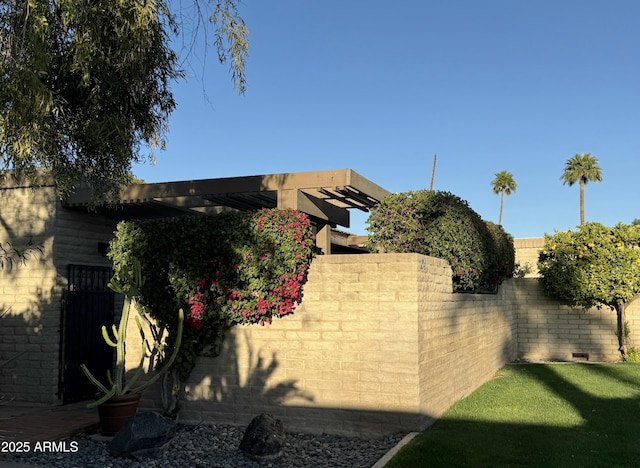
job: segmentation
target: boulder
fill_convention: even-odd
[[[116,435],[107,447],[108,451],[114,456],[131,457],[139,460],[143,459],[156,457],[162,453],[172,438],[176,430],[175,422],[155,412],[140,412],[130,419],[126,424]]]
[[[281,457],[286,435],[282,421],[268,414],[260,414],[253,419],[246,429],[242,440],[238,449],[251,458],[261,461],[268,461],[275,460]]]

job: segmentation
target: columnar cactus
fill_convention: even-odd
[[[124,295],[124,301],[122,313],[118,326],[112,325],[110,334],[106,326],[102,325],[102,334],[105,341],[108,345],[116,349],[116,356],[115,371],[112,378],[111,372],[107,370],[108,387],[102,384],[88,369],[84,364],[79,365],[87,377],[102,394],[100,398],[87,406],[91,407],[99,405],[113,397],[133,393],[139,393],[157,381],[167,371],[173,363],[180,347],[182,337],[184,314],[182,309],[179,310],[179,317],[176,342],[172,353],[161,369],[156,372],[154,376],[138,386],[134,386],[144,371],[144,363],[147,356],[147,348],[160,352],[164,345],[157,342],[150,343],[146,338],[138,316],[134,316],[141,338],[142,356],[137,368],[132,376],[125,381],[126,335],[132,301],[139,292],[144,282],[139,261],[134,259],[132,267],[127,278],[119,280],[112,279],[108,285],[113,291]]]

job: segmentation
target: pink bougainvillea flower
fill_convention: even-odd
[[[230,262],[218,256],[207,263],[209,272],[206,277],[196,280],[187,301],[191,312],[185,322],[197,331],[209,325],[209,320],[216,318],[230,319],[236,323],[254,323],[263,325],[270,322],[273,316],[281,317],[292,313],[302,298],[302,287],[313,252],[311,247],[314,237],[310,231],[310,220],[306,214],[292,210],[264,210],[257,214],[247,215],[249,228],[255,237],[246,243],[240,255],[241,261],[237,263]]]

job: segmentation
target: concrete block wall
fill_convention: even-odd
[[[443,414],[452,404],[468,395],[488,380],[506,363],[514,360],[517,355],[517,337],[516,306],[510,282],[503,283],[498,294],[451,294],[451,271],[447,263],[439,260],[444,265],[443,272],[435,283],[433,277],[425,279],[422,289],[426,292],[420,300],[421,313],[418,324],[420,339],[420,356],[419,367],[422,423],[421,429]],[[427,258],[428,263],[437,259]]]
[[[640,349],[640,298],[637,298],[627,306],[626,313],[626,317],[629,327],[630,334],[628,336],[631,347],[635,347]],[[608,313],[610,311],[606,310],[604,311]],[[614,314],[614,311],[609,313]]]
[[[552,360],[560,360],[567,361],[585,359],[573,357],[579,355],[587,355],[590,361],[619,361],[618,343],[616,333],[616,313],[608,308],[583,310],[569,307],[545,295],[535,278],[539,276],[537,265],[538,256],[544,245],[544,238],[523,238],[513,240],[516,251],[516,262],[522,265],[528,264],[534,268],[527,278],[514,280],[516,299],[518,306],[518,355],[520,359],[533,361]],[[632,346],[640,346],[640,301],[635,301],[627,307],[627,319],[631,331],[630,338]]]
[[[516,253],[515,259],[516,263],[523,267],[526,265],[530,266],[532,271],[526,277],[535,277],[539,276],[537,266],[539,251],[542,250],[544,243],[544,238],[521,238],[519,239],[514,239],[514,245]]]
[[[567,306],[554,299],[547,297],[536,278],[513,279],[518,310],[518,334],[517,338],[518,348],[518,357],[523,360],[532,361],[554,360],[569,361],[587,359],[579,355],[588,355],[589,361],[616,361],[620,358],[616,333],[617,321],[615,311],[605,307],[601,309],[594,308],[586,310]],[[640,344],[640,300],[629,304],[626,313],[631,331],[630,335],[631,341]]]
[[[218,422],[245,425],[257,414],[267,411],[281,418],[291,430],[381,434],[423,428],[456,400],[472,391],[492,376],[500,366],[515,356],[515,323],[512,316],[504,317],[499,306],[506,298],[494,295],[452,295],[451,269],[445,261],[416,254],[377,254],[362,256],[336,255],[319,257],[314,260],[304,292],[303,302],[292,316],[276,320],[271,325],[238,327],[231,330],[220,356],[216,358],[201,358],[186,386],[185,400],[179,418],[187,423]],[[147,396],[146,407],[158,404]]]
[[[57,387],[59,338],[56,332],[59,326],[60,297],[56,290],[57,277],[53,265],[52,251],[53,239],[51,234],[55,215],[55,193],[50,187],[34,191],[29,187],[14,184],[10,188],[0,189],[0,239],[4,246],[8,242],[18,248],[23,248],[31,238],[34,243],[43,245],[43,253],[34,255],[24,264],[10,268],[6,264],[0,271],[0,307],[9,314],[0,320],[0,362],[18,354],[24,353],[17,362],[0,370],[0,392],[7,400],[12,399],[31,401],[37,404],[55,404]]]
[[[36,189],[16,181],[7,180],[0,192],[0,239],[4,244],[8,241],[17,247],[22,247],[31,239],[34,243],[43,245],[43,252],[32,257],[23,265],[9,269],[6,265],[0,269],[0,307],[9,312],[0,322],[0,362],[24,351],[18,362],[0,369],[0,396],[37,405],[60,404],[58,395],[60,342],[61,308],[63,294],[66,289],[67,265],[71,263],[94,265],[110,265],[109,260],[98,255],[96,242],[112,238],[114,224],[100,217],[91,217],[81,213],[68,212],[62,208],[52,185],[45,185]]]
[[[325,431],[337,433],[390,432],[416,426],[419,419],[417,297],[417,264],[415,255],[380,256],[376,255],[357,256],[333,255],[317,257],[311,266],[302,304],[293,315],[275,321],[270,325],[236,327],[230,332],[221,355],[216,358],[202,358],[186,386],[186,399],[179,419],[188,422],[225,422],[245,425],[258,413],[267,411],[283,419],[289,428],[310,431]]]
[[[186,392],[179,419],[188,423],[225,423],[245,425],[258,413],[268,412],[280,417],[291,430],[355,434],[376,434],[423,429],[456,402],[490,379],[501,366],[513,360],[583,360],[572,353],[588,353],[591,361],[618,361],[614,313],[607,310],[577,311],[545,296],[536,279],[516,279],[505,281],[496,295],[452,294],[451,268],[445,261],[416,254],[374,254],[363,256],[335,255],[316,258],[312,264],[302,303],[293,315],[275,321],[270,325],[237,327],[231,330],[218,358],[201,358],[185,388]],[[640,336],[637,320],[640,304],[633,304],[628,310],[633,334]],[[159,408],[153,394],[145,395],[144,408]]]

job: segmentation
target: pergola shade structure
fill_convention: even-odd
[[[97,212],[122,219],[138,219],[213,213],[229,210],[249,211],[264,208],[296,209],[309,214],[317,229],[317,245],[326,253],[330,253],[331,229],[338,226],[349,227],[350,223],[349,208],[367,211],[382,200],[389,192],[350,169],[276,174],[131,185],[123,189],[116,203],[109,207],[96,207]],[[88,187],[79,189],[63,202],[63,206],[73,209],[90,207],[91,191]]]

